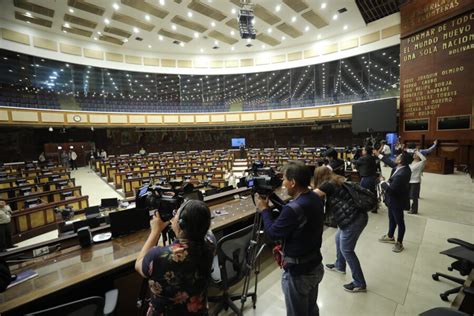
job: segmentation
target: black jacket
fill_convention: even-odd
[[[338,227],[344,228],[348,225],[353,222],[355,218],[359,215],[360,211],[356,208],[351,196],[349,192],[342,186],[337,185],[329,182],[325,182],[318,189],[326,194],[326,211],[331,213]]]
[[[391,175],[387,182],[381,183],[382,187],[385,191],[385,199],[384,201],[388,208],[393,208],[399,210],[404,210],[409,209],[410,205],[409,192],[409,184],[411,176],[411,170],[409,166],[403,166],[397,172],[396,169],[397,165],[391,159],[387,157],[383,157],[382,160],[384,163],[392,167]]]
[[[334,173],[343,176],[345,176],[345,164],[343,160],[339,159],[335,159],[328,163]]]
[[[376,162],[376,158],[374,156],[370,155],[366,155],[361,157],[353,162],[357,169],[361,177],[363,177],[376,176],[377,170]]]

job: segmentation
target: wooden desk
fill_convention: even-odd
[[[128,268],[132,271],[137,256],[149,234],[149,230],[143,230],[136,233],[99,244],[96,244],[89,248],[85,249],[75,246],[10,267],[13,274],[26,269],[34,269],[40,276],[13,287],[0,295],[0,313],[4,313],[39,299],[58,295],[71,287],[92,279],[98,279],[119,269]],[[221,230],[235,223],[251,218],[255,213],[255,207],[250,197],[244,200],[234,200],[211,207],[212,211],[219,210],[223,213],[228,212],[229,214],[217,216],[211,220],[211,227],[214,232]],[[17,311],[13,311],[8,315],[14,315]]]

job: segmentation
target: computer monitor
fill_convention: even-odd
[[[73,192],[72,191],[68,191],[66,192],[62,192],[61,195],[62,199],[68,199],[74,197],[73,194]]]
[[[114,238],[132,233],[133,232],[144,229],[149,228],[150,215],[148,209],[140,209],[133,208],[121,211],[117,211],[109,213],[109,217],[112,236]]]
[[[25,208],[31,208],[37,206],[39,203],[40,205],[40,200],[37,198],[31,198],[33,199],[29,199],[25,200]]]
[[[100,210],[99,206],[93,206],[91,207],[86,207],[84,210],[86,218],[91,218],[99,216],[100,212]]]
[[[104,198],[106,199],[101,199],[101,207],[104,208],[109,208],[118,207],[118,199],[116,198]]]
[[[32,191],[32,187],[30,186],[26,187],[21,187],[20,190],[20,195],[23,196],[30,194]]]

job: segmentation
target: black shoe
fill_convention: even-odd
[[[343,287],[346,291],[355,293],[358,292],[366,292],[366,286],[363,286],[359,287],[355,286],[355,284],[351,282],[351,283],[343,285]]]
[[[408,214],[418,214],[418,213],[412,210],[408,211]]]
[[[16,280],[17,279],[17,275],[15,274],[11,274],[10,282],[12,282]]]
[[[336,268],[335,264],[326,264],[325,267],[326,270],[334,271],[342,274],[346,274],[346,272],[338,269]]]

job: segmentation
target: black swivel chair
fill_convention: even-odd
[[[253,236],[253,224],[223,237],[217,242],[217,252],[218,260],[221,276],[221,281],[216,284],[219,289],[223,291],[222,296],[208,297],[208,301],[218,303],[214,311],[214,315],[218,315],[223,309],[228,310],[230,307],[238,316],[242,315],[240,310],[233,301],[241,300],[242,294],[234,294],[229,293],[230,287],[241,281],[245,276],[249,268],[247,264],[247,253]],[[252,298],[254,305],[256,301],[256,293],[248,293],[247,296]]]
[[[113,315],[117,304],[118,296],[118,291],[116,288],[105,293],[105,297],[95,296],[90,297],[67,303],[32,313],[26,314],[26,316],[101,316],[109,316]]]
[[[456,270],[463,276],[469,275],[474,267],[474,244],[455,238],[449,238],[447,241],[454,244],[459,245],[459,246],[443,251],[440,253],[455,259],[456,261],[452,263],[448,270],[451,271]],[[448,296],[451,294],[455,294],[459,292],[462,288],[465,281],[464,279],[455,277],[445,274],[438,272],[432,275],[433,280],[439,281],[439,276],[459,284],[459,286],[440,294],[441,299],[444,301],[448,301]]]

